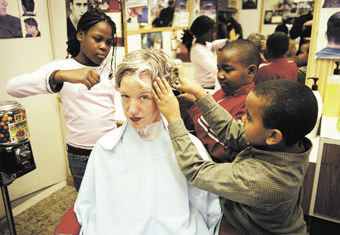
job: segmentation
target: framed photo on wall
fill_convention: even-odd
[[[340,8],[332,7],[327,8],[322,8],[320,15],[319,32],[317,42],[316,55],[316,59],[340,59],[340,33],[339,35],[340,27]]]
[[[116,25],[116,40],[117,46],[124,46],[122,34],[122,27],[121,16],[120,5],[119,0],[92,1],[84,0],[75,0],[71,1],[67,0],[66,1],[67,29],[67,36],[68,40],[76,36],[76,30],[78,22],[82,15],[89,10],[96,9],[103,12],[113,20]]]
[[[257,0],[242,0],[242,9],[257,9]]]
[[[200,15],[204,15],[208,16],[216,21],[216,2],[211,0],[201,0],[200,3]]]
[[[11,1],[0,1],[3,2],[0,11],[1,20],[0,25],[0,39],[25,38],[33,38],[40,37],[41,33],[39,29],[39,24],[40,24],[38,15],[35,9],[37,5],[33,4],[29,4],[28,2],[19,0],[13,0]]]
[[[178,27],[188,26],[190,18],[189,16],[188,1],[186,0],[177,0],[175,7],[174,19],[173,26],[180,26]]]
[[[270,24],[272,23],[273,11],[271,10],[266,10],[265,13],[264,20],[264,24]]]
[[[89,7],[88,1],[86,0],[78,0],[74,1],[66,0],[66,5],[67,25],[67,37],[69,41],[72,38],[76,37],[77,29],[77,25],[79,20],[84,13],[88,11]]]

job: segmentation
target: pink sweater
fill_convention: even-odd
[[[115,97],[117,93],[114,87],[114,80],[108,80],[109,68],[109,64],[104,67],[92,67],[101,74],[101,82],[97,84],[89,90],[82,84],[73,84],[65,82],[59,94],[63,105],[63,109],[64,117],[66,122],[67,130],[66,142],[75,147],[86,149],[92,149],[99,138],[110,131],[116,128],[115,109]],[[51,73],[55,70],[65,70],[86,67],[72,59],[65,60],[56,60],[29,74],[23,74],[10,80],[6,86],[6,90],[9,95],[20,98],[41,94],[50,94],[54,93],[49,86],[48,80]]]
[[[190,56],[192,64],[194,67],[194,77],[198,82],[198,83],[204,87],[212,87],[216,85],[217,79],[217,74],[218,70],[217,67],[217,63],[213,53],[218,49],[223,47],[226,43],[226,39],[221,39],[211,42],[206,42],[206,46],[198,43],[195,43],[192,47],[190,51]]]

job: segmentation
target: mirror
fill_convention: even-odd
[[[295,19],[302,15],[307,14],[313,10],[314,5],[314,1],[298,0],[263,0],[262,3],[261,19],[260,26],[260,32],[266,36],[274,32],[277,25],[280,24],[286,23],[289,30],[290,30]]]
[[[288,52],[292,49],[296,50],[296,54],[287,55],[289,61],[294,61],[297,65],[299,69],[298,74],[298,81],[304,83],[306,75],[309,50],[309,43],[311,35],[311,28],[313,16],[314,1],[290,0],[262,0],[260,31],[262,35],[267,36],[277,31],[287,32],[290,37],[290,46]]]
[[[171,27],[172,25],[175,9],[175,5],[176,1],[172,0],[169,0],[167,3],[167,7],[165,7],[161,9],[156,9],[155,14],[154,13],[155,18],[152,22],[152,26],[153,28],[162,27]]]

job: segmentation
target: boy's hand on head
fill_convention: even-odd
[[[93,86],[100,82],[100,74],[91,68],[87,67],[71,70],[61,70],[56,73],[54,77],[55,82],[58,83],[64,82],[75,83],[79,83],[84,84],[89,90]]]
[[[192,95],[198,100],[202,98],[206,95],[206,91],[203,88],[196,80],[192,78],[184,68],[183,66],[176,66],[175,71],[178,73],[179,83],[176,87],[178,89],[186,93],[188,93]]]
[[[154,100],[155,100],[160,111],[165,117],[167,120],[169,124],[180,119],[182,119],[181,118],[178,101],[176,97],[173,93],[172,89],[168,83],[163,79],[157,78],[157,80],[153,83],[154,91]]]

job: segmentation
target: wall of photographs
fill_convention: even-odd
[[[286,23],[288,26],[292,24],[294,19],[313,10],[314,6],[314,1],[290,0],[291,1],[273,0],[264,0],[263,7],[263,17],[260,30],[264,35],[268,35],[274,32],[275,28],[278,24]]]
[[[181,44],[181,39],[183,32],[183,30],[189,28],[194,19],[200,15],[207,15],[216,21],[217,9],[217,4],[222,1],[210,0],[125,0],[123,3],[123,9],[127,9],[123,13],[125,33],[127,39],[125,45],[126,52],[142,48],[161,48],[173,58],[178,58],[185,62],[190,62],[189,55],[184,45]],[[236,0],[231,0],[229,1],[223,1],[218,6],[231,7],[236,6]]]
[[[324,0],[320,12],[320,23],[318,28],[318,32],[316,52],[316,59],[335,59],[340,60],[340,1],[336,1]]]
[[[97,9],[104,12],[116,23],[116,27],[117,45],[120,46],[124,46],[122,34],[122,25],[121,20],[122,16],[121,12],[121,8],[119,0],[106,0],[102,1],[94,0],[73,0],[73,2],[66,0],[66,4],[67,26],[67,33],[68,39],[76,34],[76,30],[77,24],[82,14],[90,9]]]
[[[284,21],[288,22],[293,20],[293,18],[298,17],[298,16],[306,13],[310,10],[314,8],[313,7],[314,2],[312,1],[306,2],[308,1],[299,1],[301,2],[282,3],[278,3],[274,5],[274,9],[270,10],[266,10],[264,16],[264,24],[279,24],[284,22]]]
[[[0,22],[1,20],[0,29],[0,39],[23,38],[29,38],[40,37],[41,33],[39,29],[39,12],[37,12],[37,8],[35,5],[34,0],[20,1],[22,0],[9,1],[2,3],[0,11]]]
[[[236,6],[237,0],[230,0],[226,1],[216,0],[73,0],[73,2],[66,0],[66,4],[67,30],[68,38],[75,35],[75,30],[77,23],[81,15],[88,10],[94,8],[101,10],[111,17],[117,26],[117,32],[118,50],[123,49],[127,53],[130,51],[142,48],[161,48],[173,58],[179,58],[186,62],[189,62],[189,56],[187,50],[181,43],[181,39],[184,29],[187,29],[195,18],[200,15],[207,15],[216,21],[217,9],[217,4],[227,8],[234,7],[236,13]]]
[[[125,43],[125,49],[126,53],[130,51],[142,48],[161,48],[173,58],[175,58],[177,53],[180,53],[180,40],[183,29],[189,27],[191,16],[195,11],[199,14],[199,8],[195,7],[191,7],[194,0],[127,0],[123,1],[123,9],[126,9],[123,13],[123,23],[125,30],[125,34],[127,39]],[[210,13],[216,11],[216,4],[205,3],[208,1],[202,1],[205,5],[205,10],[210,9]]]

